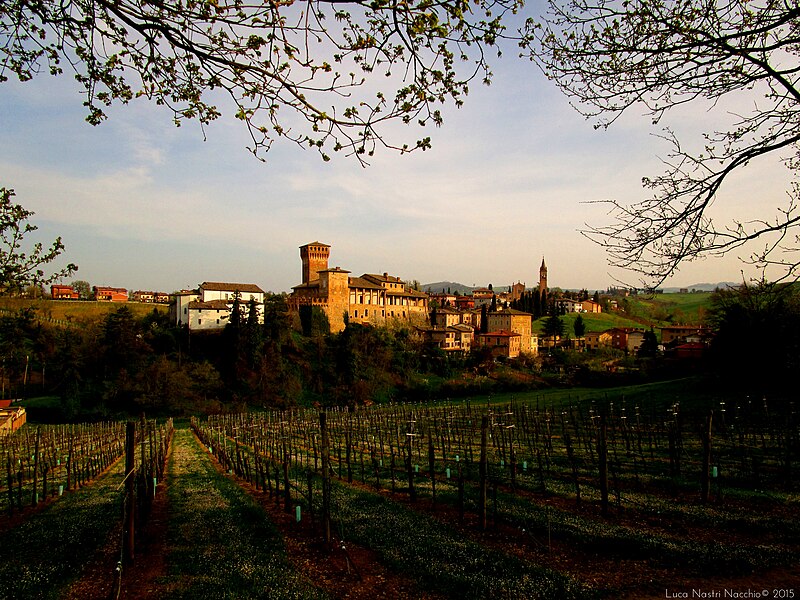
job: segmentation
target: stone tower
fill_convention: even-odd
[[[539,271],[539,291],[540,295],[546,294],[547,290],[547,269],[544,256]]]
[[[300,252],[302,263],[302,283],[305,284],[310,282],[319,278],[319,272],[327,270],[330,251],[330,246],[319,242],[313,242],[300,247]]]

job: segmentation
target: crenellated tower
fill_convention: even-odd
[[[319,279],[319,272],[327,270],[330,251],[330,246],[319,242],[313,242],[300,247],[300,252],[302,263],[302,283],[306,284],[314,280]]]

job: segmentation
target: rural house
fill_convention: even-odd
[[[210,282],[204,282],[195,290],[186,290],[176,293],[174,301],[170,305],[170,318],[177,326],[187,326],[190,331],[222,329],[229,323],[232,309],[235,299],[239,298],[242,311],[246,311],[250,301],[254,300],[259,308],[258,322],[263,324],[263,308],[265,292],[258,286],[253,284]]]

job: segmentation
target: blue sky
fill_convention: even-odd
[[[660,158],[668,149],[646,117],[631,112],[607,131],[595,130],[531,64],[515,58],[513,50],[494,64],[495,80],[490,87],[474,84],[463,108],[446,107],[444,127],[425,132],[433,137],[433,149],[404,156],[380,150],[369,169],[338,155],[324,164],[316,153],[278,141],[262,163],[246,151],[247,133],[238,121],[225,117],[206,128],[206,141],[196,122],[174,127],[169,113],[141,100],[109,110],[110,119],[98,127],[87,125],[77,85],[67,75],[56,79],[44,74],[25,84],[13,81],[0,85],[0,184],[16,189],[17,200],[32,211],[43,241],[62,235],[66,248],[65,259],[80,265],[76,277],[92,284],[167,291],[192,287],[205,280],[251,282],[271,291],[287,291],[300,282],[299,245],[318,240],[331,245],[331,265],[360,273],[385,272],[422,283],[447,280],[468,284],[504,286],[519,280],[534,286],[542,256],[547,259],[550,285],[568,288],[604,289],[618,280],[636,283],[636,276],[609,268],[604,252],[577,232],[587,224],[605,224],[606,207],[586,203],[609,198],[631,202],[644,196],[640,178],[661,173]],[[736,181],[720,212],[751,209],[753,196],[766,190],[782,200],[781,167],[758,165]],[[739,255],[687,264],[667,285],[741,280]],[[695,106],[670,124],[682,131],[697,134],[708,116]],[[405,136],[411,143],[423,134],[410,129]]]

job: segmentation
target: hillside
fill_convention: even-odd
[[[12,298],[0,297],[0,311],[15,311],[26,308],[33,308],[40,317],[60,321],[73,321],[90,320],[94,318],[101,317],[122,307],[127,307],[137,318],[150,313],[154,310],[166,313],[168,309],[167,305],[131,302],[125,303],[116,303],[85,301],[37,299]]]
[[[584,313],[580,315],[583,319],[587,333],[596,332],[601,332],[614,327],[634,327],[640,328],[645,327],[641,322],[626,318],[626,317],[617,313]],[[575,313],[571,313],[561,317],[565,324],[565,330],[570,337],[574,337],[574,323],[579,315]],[[532,331],[541,333],[541,328],[547,316],[533,322]]]
[[[652,296],[632,296],[625,299],[624,305],[627,315],[631,317],[651,321],[657,326],[663,326],[675,324],[702,324],[711,305],[712,292],[694,292],[690,293],[660,294]]]

